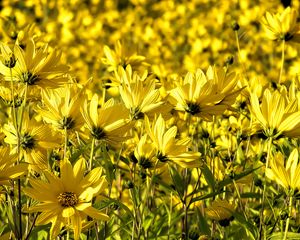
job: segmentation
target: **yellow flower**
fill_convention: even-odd
[[[7,46],[1,43],[1,51],[2,59],[4,59],[0,65],[0,73],[4,76],[6,80],[11,81],[11,69],[12,73],[13,80],[27,84],[30,86],[37,86],[41,88],[55,88],[59,87],[68,82],[66,74],[68,70],[68,67],[59,63],[61,53],[56,50],[48,51],[48,47],[46,44],[44,47],[37,49],[34,42],[31,38],[26,45],[26,51],[16,44],[14,47],[13,51]],[[8,67],[11,66],[14,59],[16,60],[15,64],[12,68]]]
[[[298,14],[296,10],[292,8],[288,7],[280,14],[278,12],[277,14],[273,14],[269,12],[268,11],[262,20],[262,26],[264,27],[266,34],[267,37],[272,40],[283,40],[288,41],[290,40],[295,41],[299,41],[299,24],[297,24],[297,20]]]
[[[60,177],[57,176],[47,171],[44,172],[47,181],[44,181],[36,179],[30,179],[29,182],[32,188],[29,187],[24,189],[25,194],[39,202],[38,204],[29,208],[28,211],[33,212],[40,212],[40,213],[36,220],[36,225],[43,225],[51,222],[50,237],[52,239],[58,235],[63,226],[74,229],[74,239],[78,239],[81,232],[83,220],[88,216],[94,219],[98,219],[106,221],[110,219],[108,216],[100,211],[92,207],[92,201],[94,197],[104,192],[107,185],[105,178],[101,176],[102,170],[100,167],[95,168],[85,176],[85,172],[86,168],[84,159],[79,159],[75,164],[73,168],[71,164],[68,160],[64,160],[61,162]]]
[[[296,188],[300,189],[300,164],[298,164],[299,158],[297,149],[294,149],[289,156],[285,166],[284,162],[285,162],[283,154],[279,153],[278,153],[274,156],[270,162],[270,166],[271,168],[266,169],[266,176],[272,180],[276,182],[287,190],[291,189],[295,190]]]
[[[47,155],[47,150],[56,148],[60,146],[60,140],[53,133],[51,129],[48,125],[42,124],[37,122],[33,119],[29,119],[28,115],[25,114],[23,119],[22,126],[20,133],[20,149],[21,157],[24,157],[25,162],[30,163],[30,167],[37,171],[40,170],[48,168]],[[7,123],[4,127],[3,131],[6,136],[4,141],[12,146],[13,148],[12,152],[17,153],[18,139],[17,131],[12,123]]]
[[[44,105],[44,107],[38,110],[42,117],[45,121],[52,124],[58,129],[63,130],[66,128],[67,131],[79,131],[84,124],[84,120],[81,114],[80,109],[82,105],[84,98],[80,94],[80,90],[76,88],[71,88],[69,85],[64,88],[58,89],[57,90],[43,91],[42,94],[43,98],[42,102]]]
[[[129,108],[132,119],[140,119],[144,117],[144,114],[148,114],[146,115],[157,113],[162,110],[163,101],[160,101],[160,93],[158,89],[155,89],[155,80],[150,78],[143,81],[138,77],[135,82],[129,82],[125,76],[124,80],[126,80],[120,84],[119,90],[121,97],[127,109]]]
[[[200,68],[194,73],[189,72],[185,77],[183,83],[169,93],[174,99],[170,98],[171,102],[175,104],[175,109],[179,111],[184,111],[194,116],[200,117],[207,121],[211,121],[213,116],[221,114],[233,104],[240,90],[234,90],[237,84],[237,80],[234,73],[226,73],[224,69],[218,69],[214,67],[209,67],[206,76]]]
[[[87,99],[84,103],[84,105],[81,111],[89,130],[92,136],[97,140],[102,140],[106,142],[111,145],[115,146],[127,139],[125,135],[131,127],[130,120],[128,119],[129,113],[127,109],[123,105],[119,104],[115,104],[112,98],[104,104],[101,108],[98,108],[99,99],[97,94],[94,94],[88,107]]]
[[[147,133],[150,137],[156,149],[156,157],[161,163],[172,162],[184,168],[195,167],[200,167],[200,153],[196,152],[190,151],[188,147],[191,142],[189,138],[176,139],[177,131],[177,127],[173,126],[168,129],[167,130],[165,121],[161,115],[151,124],[148,118],[145,116],[145,124]]]
[[[284,92],[280,93],[278,91],[272,92],[268,89],[266,89],[263,94],[261,106],[260,106],[258,98],[256,94],[251,93],[251,107],[250,109],[252,113],[258,121],[267,137],[271,137],[276,138],[282,134],[289,137],[295,137],[300,135],[300,129],[299,131],[300,121],[300,111],[297,111],[297,103],[296,99],[292,100],[288,102],[285,96]]]
[[[205,212],[208,218],[219,221],[220,225],[223,226],[228,226],[230,221],[233,220],[233,216],[232,216],[235,210],[234,209],[234,205],[225,200],[218,199],[213,201],[211,206],[206,209]]]
[[[15,154],[10,154],[10,149],[6,147],[1,147],[0,150],[0,185],[9,184],[9,180],[19,177],[25,173],[27,172],[28,166],[27,164],[21,163],[17,165],[13,165],[17,160],[17,155]]]
[[[145,57],[143,56],[138,55],[135,53],[131,53],[127,51],[125,51],[126,49],[121,44],[119,40],[115,45],[115,50],[110,49],[108,46],[104,46],[104,50],[105,58],[102,58],[103,63],[107,65],[109,65],[108,66],[107,70],[110,72],[117,71],[119,66],[125,67],[130,64],[131,66],[136,67],[143,66],[147,65],[145,61]]]

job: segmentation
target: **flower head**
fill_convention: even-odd
[[[25,194],[39,202],[38,204],[27,209],[32,212],[40,212],[39,216],[37,217],[36,224],[41,225],[52,223],[50,234],[51,239],[56,237],[59,233],[63,226],[74,229],[74,239],[79,239],[82,227],[82,222],[88,216],[94,219],[109,220],[108,216],[100,211],[92,207],[92,201],[94,197],[104,192],[107,185],[105,178],[101,176],[102,170],[100,167],[95,168],[85,176],[85,172],[86,168],[84,159],[79,159],[75,164],[73,169],[71,163],[67,160],[62,160],[60,168],[60,177],[57,176],[49,172],[44,172],[47,181],[48,182],[36,179],[30,179],[29,182],[32,187],[28,187],[24,189]]]
[[[288,7],[280,14],[278,12],[277,14],[273,14],[269,12],[268,11],[262,20],[262,24],[265,30],[266,34],[267,37],[272,40],[283,40],[287,41],[291,40],[294,41],[298,41],[299,39],[299,32],[300,28],[298,23],[297,25],[297,20],[298,14],[296,10],[292,8]]]

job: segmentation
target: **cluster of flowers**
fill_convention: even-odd
[[[2,11],[8,13],[16,10],[16,17],[2,20],[4,32],[0,48],[0,96],[1,100],[0,165],[1,212],[0,235],[7,239],[47,238],[104,239],[204,239],[220,237],[226,239],[255,239],[299,237],[298,194],[300,187],[299,141],[300,131],[300,83],[294,66],[285,60],[296,58],[297,49],[293,44],[299,42],[299,27],[296,3],[277,14],[263,11],[257,32],[273,41],[275,48],[266,47],[266,54],[257,46],[251,56],[259,57],[281,48],[280,62],[272,65],[270,59],[251,67],[250,50],[241,46],[241,23],[247,24],[255,17],[242,17],[228,29],[236,42],[237,58],[229,57],[222,66],[210,65],[222,52],[224,42],[215,36],[207,41],[200,38],[211,29],[203,23],[197,26],[201,20],[195,13],[211,5],[205,1],[193,1],[180,4],[168,1],[131,0],[117,3],[92,1],[90,11],[76,7],[77,1],[33,5],[34,1],[25,4],[5,2]],[[224,0],[217,16],[207,12],[202,14],[211,16],[207,24],[216,19],[223,24],[231,5]],[[24,27],[18,21],[26,20],[26,11],[19,13],[18,8],[33,11],[41,23]],[[246,12],[261,14],[249,1],[242,1],[238,6]],[[139,53],[126,50],[140,42],[142,46]],[[191,22],[181,35],[179,30],[188,22],[182,17],[186,14]],[[124,21],[124,28],[112,29],[119,21]],[[58,33],[62,41],[57,44],[53,33]],[[192,48],[183,53],[179,50],[185,45]],[[269,80],[259,81],[261,75],[266,74]],[[202,69],[197,67],[208,55]],[[264,69],[271,64],[274,69],[269,72]],[[110,26],[112,34],[102,33]],[[110,11],[103,15],[96,15],[105,9]],[[167,6],[173,11],[160,12]],[[257,38],[248,41],[252,47]],[[116,43],[110,48],[106,43]]]

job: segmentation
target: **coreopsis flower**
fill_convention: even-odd
[[[136,120],[143,118],[145,114],[150,115],[162,110],[161,108],[164,103],[160,98],[160,93],[158,89],[155,89],[155,80],[153,79],[142,81],[138,79],[137,81],[133,82],[124,82],[120,84],[119,91],[122,99],[126,107],[126,108],[130,110],[131,118]]]
[[[235,210],[235,209],[234,205],[225,200],[218,199],[213,201],[211,206],[207,208],[206,208],[205,212],[208,218],[218,221],[221,226],[228,226],[231,220],[232,222],[233,218],[233,214]]]
[[[167,129],[165,121],[161,115],[160,116],[151,123],[147,117],[145,117],[145,124],[147,133],[152,141],[154,146],[155,146],[157,159],[162,163],[171,162],[177,164],[183,168],[196,167],[200,166],[200,152],[189,151],[189,145],[192,141],[188,138],[176,139],[177,131],[177,127],[173,126]]]
[[[39,123],[33,119],[29,119],[28,115],[24,114],[22,125],[20,132],[20,150],[21,158],[24,157],[25,162],[30,163],[30,167],[35,170],[39,171],[48,168],[47,155],[47,150],[56,148],[60,146],[58,137],[56,136],[48,125],[43,124]],[[12,152],[17,154],[18,142],[18,137],[17,130],[12,123],[7,123],[9,124],[4,125],[3,131],[6,136],[4,141],[12,146]]]
[[[36,225],[43,225],[51,223],[50,236],[51,239],[56,237],[64,226],[68,229],[73,229],[74,233],[74,239],[79,239],[82,227],[82,223],[89,215],[92,219],[108,221],[110,217],[93,207],[92,206],[92,200],[97,196],[103,193],[107,187],[107,183],[100,167],[95,168],[85,175],[86,166],[85,164],[85,160],[81,158],[75,163],[74,168],[68,160],[61,161],[60,172],[60,176],[55,175],[47,171],[44,172],[47,181],[30,178],[29,182],[32,187],[28,187],[23,190],[28,196],[38,201],[38,204],[30,207],[27,211],[34,212],[40,212],[36,220]]]
[[[8,184],[9,180],[17,178],[25,174],[28,168],[28,164],[22,163],[15,165],[14,164],[17,160],[17,155],[15,154],[10,154],[10,149],[7,147],[1,147],[0,150],[0,185]]]
[[[59,87],[68,82],[66,74],[68,70],[68,67],[64,65],[59,63],[61,53],[56,50],[49,51],[47,45],[41,48],[37,49],[32,38],[26,43],[26,49],[24,50],[16,44],[12,50],[7,46],[1,43],[1,50],[2,58],[4,59],[0,65],[0,72],[8,82],[12,77],[14,81],[21,82],[30,86],[37,86],[41,88],[55,88]]]
[[[300,41],[300,26],[297,22],[298,13],[295,9],[288,7],[280,14],[278,12],[277,14],[273,14],[269,12],[268,11],[262,20],[262,26],[264,27],[266,34],[267,37],[272,40],[296,41]]]
[[[295,137],[300,135],[300,129],[299,131],[300,121],[300,111],[297,110],[297,103],[296,99],[292,100],[288,102],[284,92],[281,93],[277,91],[272,92],[267,88],[263,93],[261,106],[256,94],[252,93],[250,101],[251,103],[250,111],[258,121],[264,133],[267,137],[271,137],[275,138],[281,135],[291,137]]]
[[[100,108],[98,108],[99,98],[97,94],[94,94],[89,104],[87,100],[85,100],[83,108],[81,108],[81,111],[91,135],[91,136],[97,140],[101,140],[111,145],[115,146],[127,139],[125,135],[130,128],[131,128],[131,124],[129,118],[129,113],[127,109],[121,104],[114,104],[113,98],[109,100]]]
[[[287,190],[294,189],[292,190],[299,189],[300,189],[300,170],[299,157],[298,150],[294,149],[290,154],[287,161],[286,162],[282,153],[278,153],[274,156],[270,162],[270,168],[266,168],[266,176],[280,185]]]
[[[218,69],[214,67],[209,67],[206,76],[201,69],[197,69],[195,73],[187,73],[182,84],[181,84],[170,92],[171,97],[170,101],[175,105],[175,109],[179,111],[183,111],[190,114],[190,115],[200,117],[208,121],[212,120],[213,116],[221,114],[233,104],[241,89],[236,90],[237,81],[235,73],[228,73],[223,69]]]
[[[117,41],[115,45],[115,50],[113,50],[107,46],[104,46],[104,50],[105,58],[102,58],[103,63],[107,65],[109,65],[108,66],[107,70],[110,72],[117,71],[119,66],[125,67],[130,64],[133,67],[137,67],[145,65],[147,65],[145,61],[146,58],[144,56],[138,55],[135,53],[131,53],[127,50],[121,45],[120,41]]]
[[[60,130],[75,131],[80,131],[84,123],[84,120],[81,114],[80,109],[83,103],[84,98],[81,95],[79,89],[70,87],[71,86],[65,86],[67,87],[56,90],[44,91],[42,93],[43,100],[42,101],[44,107],[38,110],[44,120],[48,123],[50,123],[55,127]]]

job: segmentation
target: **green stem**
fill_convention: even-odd
[[[244,208],[242,202],[239,190],[235,180],[233,179],[234,186],[238,196],[239,202],[241,209],[243,212],[246,220],[248,221],[248,217],[247,216]]]
[[[262,205],[260,215],[260,226],[259,230],[260,234],[260,239],[262,239],[262,235],[264,222],[264,213],[263,215],[265,205],[265,201],[266,195],[265,196],[266,188],[266,181],[264,181],[264,187],[263,192]],[[269,139],[267,153],[266,165],[265,169],[268,169],[269,165],[269,161],[271,152],[272,140],[274,140],[270,137]]]
[[[92,139],[92,144],[91,149],[89,163],[89,171],[93,170],[92,169],[92,161],[94,156],[95,144],[95,138]]]
[[[67,128],[65,125],[64,127],[65,140],[64,147],[64,158],[65,160],[67,156],[67,152],[68,138]]]
[[[293,196],[294,195],[290,193],[289,198],[289,203],[288,212],[288,216],[285,228],[284,236],[283,240],[286,240],[287,239],[287,235],[289,226],[290,219],[292,208]]]
[[[279,79],[279,84],[280,84],[282,80],[282,76],[284,67],[285,53],[285,40],[282,40],[282,48],[281,61],[281,65]]]

